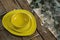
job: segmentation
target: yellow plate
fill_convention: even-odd
[[[4,16],[2,20],[2,23],[5,29],[9,31],[11,33],[18,36],[27,36],[31,35],[35,32],[36,28],[36,20],[32,13],[26,10],[22,9],[17,9],[19,10],[13,10],[9,12],[5,15]]]

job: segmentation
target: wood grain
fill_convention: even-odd
[[[7,12],[15,9],[19,9],[20,7],[21,6],[17,5],[16,1],[10,0],[1,0],[1,2],[5,8]]]
[[[5,11],[5,10],[1,2],[0,3],[0,16],[3,15],[4,15]]]
[[[6,30],[2,25],[2,21],[1,21],[3,16],[0,16],[1,17],[0,20],[0,40],[56,40],[56,39],[50,31],[46,28],[41,26],[40,23],[40,19],[35,12],[31,9],[29,4],[28,4],[27,0],[0,0],[0,15],[3,15],[8,12],[15,9],[24,9],[28,10],[33,13],[33,14],[36,18],[37,24],[37,29],[35,33],[33,35],[25,37],[20,37],[13,35]]]
[[[40,40],[43,40],[42,38],[37,31],[32,35],[27,37],[23,37],[23,40],[36,40],[36,39],[39,40],[40,39]],[[38,37],[40,37],[38,38]],[[35,38],[37,38],[35,39]]]

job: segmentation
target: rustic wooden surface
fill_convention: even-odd
[[[33,12],[29,5],[27,1],[25,0],[0,0],[0,40],[57,40],[50,31],[46,28],[41,26],[40,23],[40,19],[36,14],[34,11]],[[28,10],[33,13],[33,14],[36,18],[37,22],[37,27],[36,31],[33,35],[25,37],[22,37],[20,36],[21,37],[15,36],[11,34],[4,28],[3,27],[1,20],[2,20],[3,15],[4,15],[8,12],[14,9],[24,9]]]

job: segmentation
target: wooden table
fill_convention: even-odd
[[[40,23],[40,19],[36,14],[30,7],[27,1],[28,0],[0,0],[0,40],[57,40],[51,32],[46,28],[41,26]],[[3,29],[2,20],[1,22],[3,15],[6,15],[4,14],[14,9],[24,9],[28,10],[33,13],[33,14],[36,18],[37,22],[37,27],[36,31],[33,35],[25,37],[22,37],[20,36],[21,37],[15,36],[11,34],[4,28]]]

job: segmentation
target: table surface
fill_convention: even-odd
[[[29,4],[28,4],[27,0],[0,0],[0,40],[57,40],[51,32],[46,28],[41,26],[40,23],[40,19],[36,14],[33,10],[32,12],[32,9],[31,9]],[[2,21],[2,18],[5,14],[6,13],[14,9],[24,9],[28,10],[33,13],[33,14],[36,18],[37,22],[37,27],[36,31],[33,35],[24,37],[19,36],[19,37],[11,34],[3,27],[2,23],[1,19]]]

